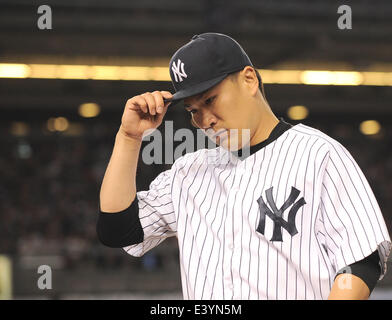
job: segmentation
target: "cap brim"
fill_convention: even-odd
[[[174,105],[187,98],[201,93],[208,90],[219,83],[227,77],[227,73],[218,77],[198,84],[193,86],[192,87],[187,89],[181,90],[175,93],[171,99],[171,105]]]

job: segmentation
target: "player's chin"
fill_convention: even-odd
[[[240,142],[236,137],[224,136],[217,141],[217,144],[229,151],[233,152],[237,151],[242,148],[242,144],[241,146]]]
[[[218,144],[222,147],[232,152],[235,152],[241,149],[246,148],[250,145],[250,134],[248,129],[232,129],[234,130],[229,130],[227,131],[223,134],[219,136],[220,140],[219,139],[217,144]]]

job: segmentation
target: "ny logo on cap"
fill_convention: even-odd
[[[184,70],[184,64],[179,58],[177,61],[177,66],[175,62],[173,62],[172,66],[171,70],[172,69],[175,79],[176,82],[182,82],[183,80],[183,78],[187,78],[187,75]]]
[[[272,195],[273,187],[270,187],[266,192],[267,201],[271,208],[270,210],[261,195],[257,201],[259,205],[260,211],[260,219],[259,224],[256,230],[260,233],[264,235],[265,227],[265,220],[267,215],[273,222],[274,226],[273,233],[272,237],[270,241],[282,241],[282,227],[292,236],[298,233],[295,225],[295,221],[296,215],[299,209],[306,203],[303,197],[296,202],[295,201],[299,195],[300,191],[294,187],[291,188],[291,192],[288,198],[284,203],[280,209],[278,209]],[[284,211],[290,207],[292,206],[289,212],[287,221],[282,218]]]

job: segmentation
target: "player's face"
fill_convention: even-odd
[[[237,150],[248,144],[253,131],[257,123],[252,115],[252,110],[250,100],[252,96],[250,86],[242,81],[241,74],[237,79],[227,78],[217,85],[209,90],[199,95],[185,99],[184,103],[187,111],[191,113],[193,125],[203,130],[208,137],[214,142],[229,150]]]

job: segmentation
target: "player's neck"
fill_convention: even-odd
[[[269,110],[265,110],[265,111],[261,117],[259,124],[250,140],[250,146],[256,145],[257,144],[267,139],[271,133],[272,131],[279,122],[279,119]]]

